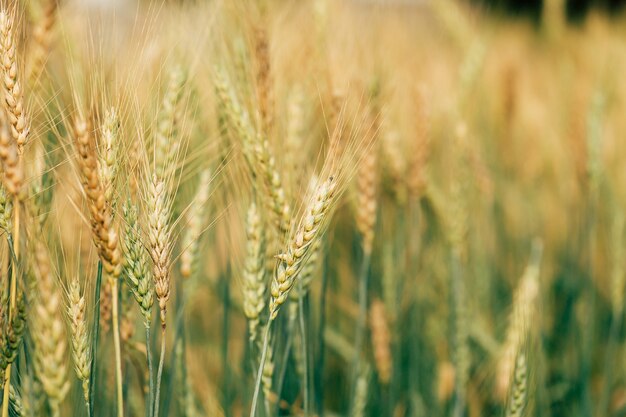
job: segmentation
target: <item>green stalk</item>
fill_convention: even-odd
[[[118,278],[116,277],[111,279],[112,305],[112,328],[114,340],[116,383],[117,411],[117,417],[124,417],[123,392],[121,357],[121,345],[119,327],[119,303],[118,282]]]
[[[151,350],[150,325],[149,322],[145,324],[146,336],[146,348],[147,360],[149,376],[149,390],[148,397],[146,401],[145,414],[146,417],[152,417],[152,406],[154,399],[154,375],[153,362]]]
[[[271,325],[273,321],[270,319],[266,326],[264,337],[260,363],[257,373],[253,397],[250,414],[250,417],[256,417],[256,412],[260,390],[263,371],[267,355],[269,343],[269,337]]]
[[[102,263],[99,259],[97,266],[97,272],[95,288],[95,297],[96,307],[94,315],[94,329],[92,337],[91,365],[90,376],[89,392],[88,415],[90,417],[94,415],[93,413],[95,401],[95,391],[96,373],[97,369],[96,365],[97,349],[99,335],[100,307],[100,295],[102,276]]]
[[[304,363],[303,378],[304,382],[303,387],[303,405],[305,417],[309,417],[309,389],[308,366],[309,363],[307,353],[307,343],[305,323],[304,314],[304,308],[303,301],[304,297],[300,296],[298,302],[298,310],[299,320],[302,342],[302,350]]]
[[[160,390],[163,368],[165,356],[165,347],[166,349],[165,338],[166,334],[165,330],[165,326],[162,326],[161,339],[161,349],[159,365],[157,375],[156,388],[156,392],[154,404],[154,408],[153,417],[159,417],[160,394]]]

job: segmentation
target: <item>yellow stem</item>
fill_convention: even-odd
[[[14,216],[13,249],[15,256],[15,261],[11,265],[10,299],[9,318],[9,323],[11,323],[12,315],[16,305],[17,285],[17,261],[19,257],[20,215],[20,211],[19,200],[17,196],[14,196]],[[11,373],[11,364],[8,364],[5,374],[4,389],[3,396],[2,417],[8,417],[9,400]]]
[[[115,353],[116,375],[117,406],[117,413],[118,417],[123,417],[124,413],[123,401],[122,380],[121,355],[118,309],[118,279],[113,277],[111,282],[112,300],[112,313],[113,329]]]

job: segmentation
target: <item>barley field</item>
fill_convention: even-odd
[[[480,3],[451,0],[213,0],[3,0],[0,7],[0,417],[162,417],[387,416],[626,417],[626,15],[592,8],[575,20],[567,17],[565,0],[545,0],[535,15],[514,15]]]

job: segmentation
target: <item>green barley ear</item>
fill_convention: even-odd
[[[506,417],[521,417],[524,413],[527,401],[527,387],[528,381],[526,356],[522,350],[517,355],[515,363],[515,367],[511,382],[512,388],[506,413]]]
[[[3,375],[8,365],[14,362],[16,358],[23,339],[24,332],[26,325],[26,305],[23,293],[19,291],[16,304],[16,308],[10,320],[7,308],[2,309],[0,320],[2,333],[0,337],[0,375]],[[3,306],[8,306],[8,300],[2,300]]]
[[[257,339],[260,315],[265,307],[265,293],[266,289],[265,276],[265,263],[264,259],[265,249],[265,236],[262,221],[256,205],[253,201],[248,209],[246,224],[246,235],[247,241],[246,248],[246,256],[243,274],[243,284],[244,288],[243,297],[243,305],[244,313],[248,320],[250,340],[253,341]]]
[[[510,376],[515,366],[516,354],[527,340],[530,326],[535,316],[536,304],[539,295],[540,287],[539,282],[540,264],[542,252],[542,242],[536,239],[533,243],[530,260],[518,285],[513,298],[513,306],[504,344],[496,368],[496,393],[503,401],[510,388]]]
[[[35,272],[38,284],[38,293],[34,300],[29,323],[32,323],[35,352],[34,362],[38,377],[42,384],[43,390],[47,396],[50,407],[54,415],[59,415],[60,407],[69,390],[70,386],[67,376],[67,360],[66,355],[68,339],[61,314],[62,300],[53,273],[48,249],[42,241],[34,241]]]
[[[365,364],[362,369],[359,373],[356,385],[354,398],[353,400],[351,416],[354,417],[364,417],[369,397],[368,397],[370,373],[371,373],[369,365]]]
[[[12,200],[7,194],[4,186],[0,185],[0,228],[4,232],[11,232],[12,228]]]
[[[153,263],[153,278],[155,289],[155,293],[158,301],[160,312],[160,320],[162,328],[165,329],[166,321],[167,302],[170,296],[171,271],[170,270],[171,265],[172,235],[172,229],[169,220],[170,206],[167,201],[165,183],[155,175],[150,183],[147,197],[148,203],[147,224],[148,222],[148,241],[149,253]]]
[[[115,180],[117,177],[119,166],[118,150],[119,146],[119,126],[120,122],[117,112],[115,108],[111,108],[106,112],[100,133],[101,143],[101,149],[99,153],[98,163],[99,173],[104,191],[105,200],[110,203],[112,207],[115,207],[114,191],[115,187]]]
[[[200,237],[205,227],[207,210],[206,206],[211,190],[211,170],[205,169],[200,175],[196,191],[188,210],[185,214],[187,221],[187,226],[181,242],[182,252],[180,258],[181,260],[180,271],[183,278],[189,278],[197,271],[200,245]]]
[[[278,265],[271,284],[270,320],[276,319],[280,307],[286,300],[305,263],[322,234],[334,201],[336,182],[332,176],[319,186],[315,194],[307,207],[303,220],[290,239],[285,252],[277,255]]]
[[[70,323],[72,355],[74,363],[74,368],[77,375],[82,384],[84,398],[89,409],[89,389],[91,369],[91,354],[90,339],[88,335],[85,311],[85,297],[81,293],[79,282],[76,276],[70,284],[69,291],[69,304],[67,308]]]
[[[12,384],[10,387],[9,398],[10,404],[12,405],[14,414],[17,417],[26,416],[21,396],[17,393]]]
[[[215,84],[218,99],[224,108],[224,112],[242,145],[243,152],[253,176],[259,178],[264,186],[266,203],[273,214],[279,235],[287,233],[290,225],[290,210],[281,176],[267,138],[254,127],[250,121],[250,116],[239,103],[235,94],[232,90],[227,77],[222,70],[217,70]]]
[[[157,124],[154,138],[155,142],[154,146],[155,156],[155,171],[158,178],[167,181],[172,175],[175,168],[174,163],[179,150],[178,130],[180,121],[181,104],[186,75],[180,66],[174,66],[169,70],[167,86],[163,97],[157,118]]]
[[[124,259],[124,263],[123,274],[144,318],[144,324],[149,328],[151,319],[154,300],[153,294],[154,290],[151,275],[148,264],[148,258],[146,250],[141,240],[142,232],[138,219],[137,207],[128,199],[124,204],[122,210],[126,227],[123,241]]]

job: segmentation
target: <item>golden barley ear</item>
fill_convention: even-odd
[[[11,134],[17,145],[21,154],[27,141],[30,129],[30,122],[25,110],[23,86],[19,71],[16,53],[14,28],[15,20],[15,13],[9,15],[4,9],[0,13],[0,56],[3,74],[3,80],[4,108],[10,124]]]
[[[370,321],[372,345],[376,368],[380,382],[383,384],[389,384],[392,376],[391,332],[390,330],[384,303],[379,298],[372,301],[370,309]]]

